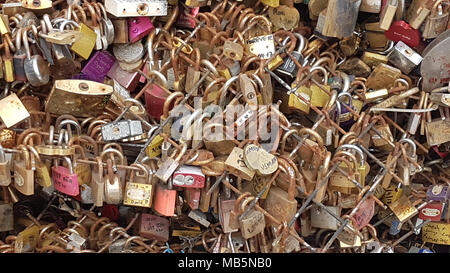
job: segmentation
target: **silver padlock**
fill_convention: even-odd
[[[402,41],[399,41],[395,46],[393,50],[389,53],[388,58],[389,62],[402,71],[403,73],[408,74],[416,67],[420,64],[422,60],[422,56],[420,55]]]
[[[123,120],[116,123],[109,123],[102,126],[102,137],[104,141],[114,141],[119,140],[130,137],[136,136],[142,134],[143,132],[141,121],[137,120]]]

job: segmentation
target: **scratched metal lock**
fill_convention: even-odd
[[[388,30],[390,27],[395,16],[398,7],[399,1],[397,0],[388,0],[382,11],[380,15],[380,20],[379,25],[380,29],[384,30]]]
[[[184,143],[183,142],[181,151],[180,151],[175,159],[171,157],[169,157],[164,160],[159,168],[155,174],[156,178],[157,177],[165,183],[167,183],[167,182],[172,175],[179,166],[179,162],[184,154],[186,153],[187,147],[186,143]]]
[[[75,116],[86,117],[102,113],[113,92],[112,86],[92,81],[84,80],[56,80],[46,102],[45,111],[50,113],[62,115],[65,114],[69,114]],[[68,101],[72,102],[70,104],[66,103]]]
[[[416,52],[404,43],[405,42],[400,41],[395,45],[393,50],[388,54],[388,58],[389,62],[393,64],[394,66],[399,68],[403,73],[408,74],[416,67],[419,65],[423,58]]]
[[[430,39],[435,38],[441,33],[445,31],[449,20],[449,11],[444,9],[442,5],[441,1],[436,1],[433,6],[431,10],[431,14],[427,18],[425,22],[423,31],[422,32],[422,37],[426,39]]]
[[[315,32],[321,35],[328,37],[334,37],[342,39],[342,38],[349,37],[352,35],[355,28],[356,22],[361,4],[361,0],[354,0],[350,1],[340,0],[336,0],[328,3],[326,10],[322,11],[319,18]]]
[[[422,88],[425,92],[429,92],[435,88],[443,86],[449,82],[450,76],[450,71],[446,69],[442,69],[442,67],[446,67],[450,62],[450,57],[447,53],[450,45],[450,30],[446,30],[437,37],[426,47],[422,53],[423,59],[420,69],[423,79],[422,84]]]
[[[140,120],[123,120],[116,123],[110,123],[106,124],[101,127],[102,139],[105,141],[115,141],[134,136],[140,135],[143,133],[142,124]]]
[[[157,240],[163,242],[169,241],[169,228],[170,224],[169,220],[163,217],[158,216],[147,213],[142,213],[140,219],[139,231],[139,235],[145,238],[150,239]]]

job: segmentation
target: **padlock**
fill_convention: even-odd
[[[445,186],[441,184],[442,185],[433,185],[429,186],[427,191],[426,193],[426,197],[429,202],[430,200],[445,203],[450,197],[450,192],[448,188],[448,186]]]
[[[27,145],[27,148],[30,152],[34,159],[36,173],[35,176],[35,181],[40,185],[45,188],[51,187],[52,185],[52,180],[50,176],[49,170],[48,168],[41,159],[37,151],[34,147],[35,146]]]
[[[414,29],[419,29],[419,28],[430,13],[431,11],[429,6],[428,8],[428,1],[414,0],[413,0],[409,7],[408,8],[405,19]]]
[[[436,1],[433,5],[431,12],[428,16],[425,22],[423,31],[422,32],[422,37],[426,39],[430,39],[435,38],[441,33],[445,31],[449,20],[449,13],[447,8],[446,12],[442,6],[441,1]]]
[[[13,82],[15,79],[14,69],[13,58],[11,55],[10,47],[8,43],[4,43],[4,54],[2,54],[3,63],[4,69],[4,77],[6,82]],[[3,37],[7,37],[9,36],[5,36]],[[9,38],[4,38],[7,39]]]
[[[424,92],[429,92],[435,88],[440,87],[444,85],[449,82],[450,76],[450,72],[447,70],[441,68],[445,66],[450,62],[449,58],[446,53],[445,53],[450,43],[450,30],[446,30],[437,37],[423,50],[422,54],[423,60],[420,67],[421,74],[423,78],[422,84],[422,88]]]
[[[419,30],[412,28],[409,24],[404,21],[397,21],[393,23],[392,23],[389,29],[385,32],[385,36],[390,40],[391,40],[395,42],[402,41],[407,45],[412,47],[416,47],[419,45],[420,41],[420,34]]]
[[[235,146],[229,155],[226,161],[225,160],[226,169],[229,173],[237,176],[243,179],[248,181],[252,180],[256,172],[250,169],[249,169],[245,163],[244,158],[244,151],[243,149]]]
[[[79,193],[79,187],[78,178],[77,174],[73,170],[72,160],[68,157],[63,157],[67,164],[67,167],[56,165],[51,168],[52,174],[52,178],[55,190],[57,190],[65,194],[72,196],[77,196]]]
[[[381,122],[381,124],[377,122],[375,123],[374,128],[376,128],[381,134],[385,139],[384,139],[379,135],[375,132],[371,132],[371,138],[373,142],[374,146],[379,147],[377,148],[389,151],[393,151],[392,146],[389,145],[388,141],[390,142],[394,142],[394,138],[389,126],[383,118],[382,116],[377,116],[372,118],[372,122],[376,120]]]
[[[169,220],[163,217],[158,216],[147,213],[142,213],[140,217],[139,234],[141,236],[148,239],[152,239],[160,241],[165,242],[169,240],[169,228],[170,224]]]
[[[382,2],[381,0],[374,0],[376,1],[368,0],[362,0],[361,3],[360,8],[359,10],[363,12],[374,13],[380,13]]]
[[[11,183],[11,170],[10,161],[5,157],[5,153],[3,148],[0,144],[0,186],[9,186]]]
[[[129,43],[129,36],[128,29],[129,31],[128,22],[128,18],[114,18],[111,20],[114,26],[115,34],[113,43],[116,44],[124,44]]]
[[[129,28],[128,32],[130,37],[129,38],[129,43],[133,43],[141,39],[146,36],[151,32],[154,27],[152,23],[149,18],[150,17],[136,17],[134,18],[130,18],[128,22],[128,28]]]
[[[399,69],[386,64],[381,63],[376,67],[375,68],[367,79],[366,87],[369,88],[376,90],[384,88],[388,88],[392,85],[393,85],[395,80],[400,77],[401,73]]]
[[[275,71],[285,75],[289,75],[292,78],[297,74],[298,68],[295,64],[293,60],[288,56],[283,59],[283,64],[279,67]],[[302,53],[303,50],[306,49],[306,39],[301,35],[297,33],[294,34],[298,41],[297,40],[298,45],[296,49],[295,50],[291,52],[292,56],[301,64],[303,64],[304,60]],[[288,37],[283,41],[282,45],[286,45],[289,40],[289,37]]]
[[[229,137],[225,135],[225,128],[223,124],[219,123],[207,123],[203,129],[203,137],[204,135],[203,141],[206,148],[214,153],[215,156],[226,155],[230,155],[236,146],[236,145]]]
[[[393,64],[394,66],[399,68],[403,73],[408,74],[416,67],[419,65],[423,58],[416,52],[400,40],[395,46],[393,50],[388,54],[388,58],[389,62]]]
[[[343,1],[339,0],[337,1],[328,2],[327,8],[325,14],[324,21],[319,23],[320,19],[319,15],[319,20],[317,24],[321,26],[315,30],[319,30],[318,32],[324,36],[340,38],[341,39],[352,35],[355,27],[361,2],[360,0],[352,1]],[[345,24],[341,23],[345,22]]]
[[[180,151],[175,159],[171,158],[173,157],[168,157],[165,161],[164,160],[155,175],[157,177],[165,183],[167,183],[167,182],[172,175],[179,166],[179,162],[185,153],[187,149],[187,144],[183,143]]]
[[[160,183],[156,186],[154,201],[153,205],[153,209],[160,214],[164,216],[173,216],[175,211],[175,204],[176,200],[177,192],[176,190],[169,189],[169,187],[171,183],[171,181],[167,181],[169,185],[164,185]]]
[[[107,103],[113,92],[113,88],[108,85],[86,80],[56,80],[46,102],[45,111],[50,113],[62,115],[63,114],[70,114],[75,116],[86,117],[92,115],[98,115],[103,111]],[[71,102],[69,103],[63,103],[65,102]]]
[[[289,176],[289,187],[287,192],[278,187],[274,186],[271,187],[265,201],[265,209],[273,216],[281,221],[285,221],[289,222],[294,216],[297,210],[297,200],[295,199],[296,187],[296,176],[295,172],[293,168],[288,168]]]
[[[20,192],[25,195],[29,196],[34,194],[34,171],[32,170],[31,161],[30,155],[28,149],[24,146],[19,145],[18,149],[19,148],[22,153],[23,159],[15,160],[13,165],[14,177],[14,187]]]
[[[27,59],[26,50],[24,45],[22,46],[23,42],[22,41],[22,33],[27,31],[25,30],[28,30],[24,28],[20,28],[19,30],[18,28],[18,32],[16,35],[15,44],[16,50],[13,56],[13,63],[15,79],[19,81],[27,81],[27,79],[24,68],[24,64],[26,59]]]
[[[264,231],[265,227],[265,217],[263,213],[254,209],[247,213],[247,214],[243,219],[239,220],[239,225],[242,236],[245,240],[251,238]],[[241,211],[245,211],[245,208],[249,201],[253,199],[254,198],[247,198],[240,204],[241,206]]]
[[[430,220],[434,222],[439,222],[441,219],[443,215],[442,214],[444,210],[444,203],[436,202],[432,202],[419,209],[419,214],[418,218],[424,220]]]
[[[92,180],[91,184],[92,192],[92,198],[94,202],[95,206],[99,207],[103,206],[104,196],[104,191],[105,185],[104,187],[103,166],[103,162],[102,162],[100,157],[96,157],[96,167],[93,168],[92,173]]]
[[[115,141],[139,135],[143,133],[141,120],[123,120],[116,123],[109,123],[102,126],[102,139],[105,141]]]
[[[398,7],[398,0],[389,0],[384,7],[380,15],[380,29],[387,30],[390,28]]]
[[[141,169],[144,173],[144,177],[138,177],[135,175],[135,171],[132,171],[130,175],[130,180],[126,184],[124,195],[124,199],[123,203],[124,205],[144,207],[151,207],[152,203],[152,195],[153,197],[152,185],[148,182],[150,182],[149,171],[144,165],[140,164],[131,164],[130,167],[137,167]]]
[[[82,68],[81,72],[87,76],[87,79],[101,83],[103,83],[105,77],[115,62],[115,58],[109,52],[105,51],[97,51],[89,60],[87,64]]]
[[[82,34],[80,39],[72,44],[71,49],[72,51],[76,53],[84,59],[88,59],[92,52],[92,51],[96,45],[97,33],[88,26],[83,23],[79,23],[79,32]]]

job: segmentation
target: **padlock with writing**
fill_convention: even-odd
[[[152,189],[153,185],[150,184],[149,170],[145,166],[141,164],[131,164],[130,167],[137,167],[142,170],[144,174],[142,177],[138,177],[136,171],[132,170],[130,176],[130,180],[126,184],[123,204],[130,206],[147,207],[151,207],[152,203],[151,204],[153,192]]]
[[[169,229],[170,223],[168,219],[162,217],[147,213],[142,213],[140,217],[139,235],[145,238],[150,239],[159,240],[157,241],[165,242],[169,240]]]
[[[56,165],[51,168],[52,172],[52,178],[55,190],[57,190],[65,194],[72,196],[77,196],[79,193],[79,187],[78,178],[77,174],[73,170],[72,160],[68,157],[63,157],[67,164],[67,167]]]

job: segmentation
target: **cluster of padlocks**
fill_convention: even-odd
[[[304,252],[363,253],[450,252],[450,160],[450,29],[448,0],[261,0],[222,1],[201,0],[8,0],[0,5],[0,87],[3,91],[0,100],[0,252],[155,253],[297,253]]]

